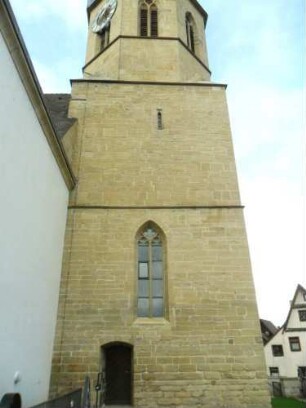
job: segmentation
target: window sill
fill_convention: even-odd
[[[142,325],[153,325],[170,326],[170,322],[165,318],[151,317],[153,318],[145,317],[137,317],[133,323],[133,326]]]

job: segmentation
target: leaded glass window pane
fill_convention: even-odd
[[[153,280],[152,283],[152,294],[153,298],[158,298],[156,297],[162,298],[163,296],[163,281],[161,280]]]
[[[149,272],[148,263],[139,263],[139,278],[142,279],[148,279],[149,277]]]
[[[149,259],[148,254],[148,245],[147,243],[145,244],[140,244],[138,248],[138,261],[141,262],[148,262]]]
[[[155,279],[162,279],[163,277],[163,266],[162,262],[156,261],[158,262],[152,262],[152,278]]]
[[[138,316],[141,317],[145,317],[149,316],[149,299],[143,298],[139,298],[138,301]]]
[[[152,260],[155,261],[161,261],[162,259],[162,248],[159,241],[159,243],[158,245],[154,245],[153,243],[152,250]]]
[[[157,298],[155,300],[155,297],[152,301],[152,304],[153,308],[152,313],[153,317],[160,317],[164,316],[164,303],[163,299]]]
[[[142,298],[149,298],[149,280],[139,280],[139,289],[138,287],[139,293],[139,297]]]

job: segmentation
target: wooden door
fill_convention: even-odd
[[[126,345],[116,344],[104,349],[105,358],[106,393],[105,400],[107,405],[130,405],[132,402],[132,348]]]

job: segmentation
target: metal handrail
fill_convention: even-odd
[[[82,394],[82,389],[79,389],[64,395],[42,403],[34,406],[31,408],[81,408]]]

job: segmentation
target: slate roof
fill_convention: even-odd
[[[69,129],[72,126],[76,119],[68,118],[68,113],[69,103],[71,98],[71,94],[44,94],[43,96],[45,104],[52,121],[54,127],[59,138],[62,138]]]
[[[279,329],[270,321],[262,319],[260,319],[260,323],[263,341],[265,345],[273,336],[274,336]]]

